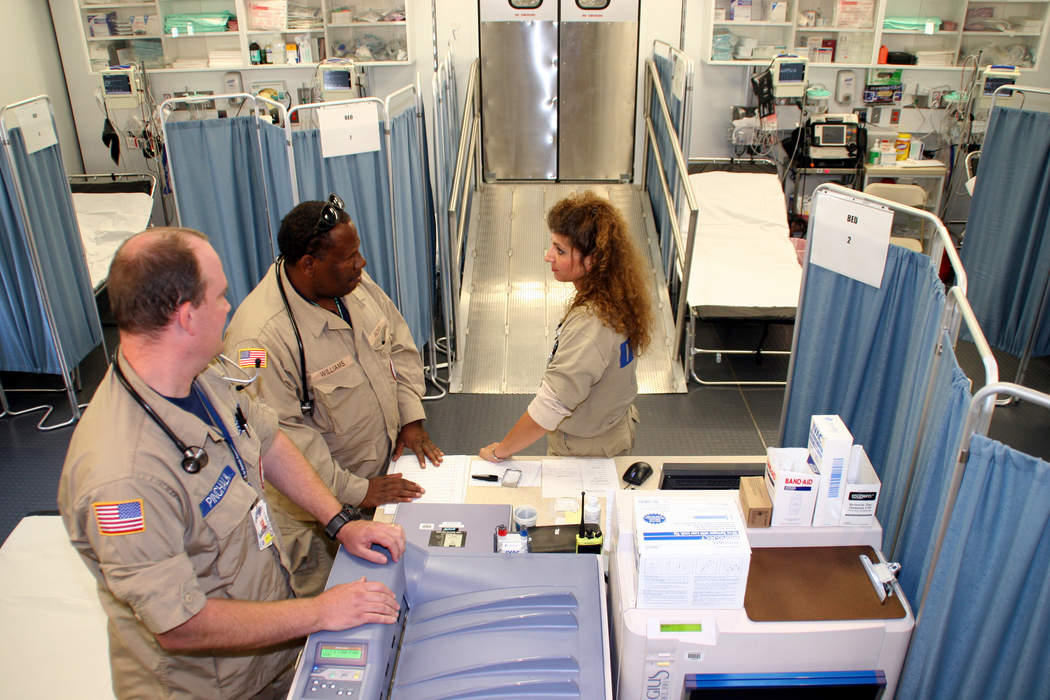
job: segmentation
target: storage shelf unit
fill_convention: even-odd
[[[292,18],[287,15],[287,4],[281,0],[155,0],[151,2],[118,2],[94,3],[89,0],[76,0],[91,70],[97,72],[110,66],[141,62],[150,70],[175,73],[207,70],[226,71],[233,69],[312,68],[323,58],[347,57],[364,66],[406,65],[411,63],[409,32],[410,26],[405,0],[370,0],[361,16],[338,0],[297,0],[295,5],[306,10],[306,15]],[[164,30],[165,20],[173,15],[228,12],[234,19],[225,31],[172,34]],[[252,44],[259,44],[262,56],[268,46],[271,63],[252,63]],[[300,48],[292,52],[294,60],[288,61],[287,44],[294,44]],[[393,14],[405,18],[384,21],[379,18]],[[356,21],[359,16],[367,17],[367,21]],[[231,64],[231,55],[238,64]]]
[[[812,66],[829,65],[841,67],[873,67],[878,65],[879,48],[884,45],[889,52],[903,52],[916,56],[919,64],[893,64],[901,68],[942,70],[962,66],[965,57],[980,54],[982,64],[1003,63],[1034,70],[1050,28],[1050,0],[805,0],[734,2],[730,0],[713,0],[707,61],[710,65],[765,65],[777,53],[786,52],[807,55]],[[911,28],[885,28],[890,18],[930,19]],[[786,5],[786,17],[770,17],[774,5]],[[727,55],[726,47],[732,43],[732,55]]]

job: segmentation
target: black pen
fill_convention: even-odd
[[[478,480],[491,482],[495,482],[499,480],[499,476],[495,474],[485,474],[483,475],[471,475],[471,478]]]

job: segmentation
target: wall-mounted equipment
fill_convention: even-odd
[[[144,98],[144,87],[141,73],[137,67],[133,65],[115,66],[101,71],[102,87],[103,98],[108,110],[138,110]]]
[[[358,98],[359,96],[355,80],[355,66],[352,61],[336,59],[323,62],[317,66],[317,83],[319,88],[321,101],[326,102]]]
[[[1014,85],[1020,77],[1020,72],[1015,66],[1007,65],[990,65],[983,69],[979,80],[976,106],[981,109],[988,109],[991,105],[993,95],[996,89],[1004,85]],[[1006,106],[1012,106],[1014,99],[1019,99],[1018,95],[1012,93],[1008,96],[1000,96],[996,103]]]
[[[804,97],[807,80],[807,72],[808,58],[788,54],[784,54],[775,57],[771,63],[770,70],[772,76],[774,97],[778,99],[785,98],[800,98]]]

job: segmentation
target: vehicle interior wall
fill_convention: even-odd
[[[52,101],[65,166],[68,173],[83,173],[83,164],[78,146],[73,112],[67,92],[62,63],[47,5],[35,0],[5,0],[5,24],[10,28],[4,42],[0,43],[0,62],[4,67],[4,78],[0,83],[0,107],[42,94],[48,95]]]

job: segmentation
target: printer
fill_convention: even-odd
[[[493,554],[495,528],[508,522],[509,506],[400,503],[396,520],[406,531],[406,551],[399,561],[378,565],[351,556],[339,549],[327,586],[366,578],[386,584],[401,603],[399,618],[394,625],[368,624],[340,632],[322,631],[308,636],[287,698],[332,698],[356,700],[434,700],[457,697],[485,699],[540,697],[612,700],[607,609],[604,578],[599,556],[574,554]]]
[[[678,699],[697,700],[708,697],[876,698],[893,696],[914,626],[914,617],[895,580],[882,584],[893,591],[884,604],[860,562],[856,562],[857,585],[846,595],[863,599],[869,617],[851,620],[848,614],[835,619],[791,619],[789,614],[797,599],[811,594],[817,612],[834,603],[819,594],[820,576],[808,570],[801,585],[787,586],[779,591],[790,603],[769,605],[755,584],[769,575],[771,560],[776,568],[805,570],[802,555],[807,549],[820,555],[845,551],[856,561],[855,550],[873,551],[878,562],[885,563],[878,551],[882,533],[879,524],[866,527],[781,527],[745,529],[751,552],[744,607],[716,606],[640,607],[636,499],[646,498],[643,491],[617,492],[609,567],[609,600],[613,637],[613,672],[617,700]],[[681,556],[667,575],[700,577],[709,561],[697,559],[695,569]],[[673,491],[675,498],[704,497],[717,492]]]

